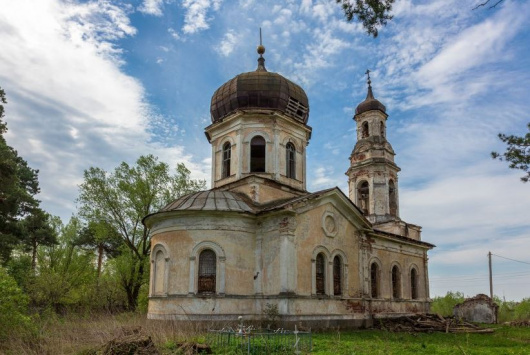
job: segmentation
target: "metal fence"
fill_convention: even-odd
[[[250,326],[245,328],[240,326],[237,330],[230,327],[219,330],[208,330],[207,341],[210,346],[217,351],[224,352],[234,352],[244,354],[302,354],[311,352],[312,348],[312,341],[311,332],[306,332],[298,331],[296,327],[294,331],[285,330],[281,328],[276,330],[260,329],[256,330]]]

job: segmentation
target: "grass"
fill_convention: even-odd
[[[87,354],[88,350],[97,348],[118,336],[126,329],[141,329],[142,334],[150,335],[162,354],[179,354],[178,344],[184,342],[205,342],[205,333],[198,330],[191,324],[184,326],[167,321],[148,321],[143,314],[131,314],[109,315],[99,315],[58,317],[51,316],[44,320],[37,321],[40,334],[38,338],[31,341],[14,338],[0,346],[0,354]],[[332,331],[312,334],[314,355],[330,354],[334,355],[347,354],[396,354],[462,354],[466,355],[477,354],[530,354],[530,328],[519,328],[500,325],[495,325],[496,332],[492,334],[447,334],[443,333],[423,334],[394,333],[378,330]],[[230,351],[213,348],[216,354],[241,354],[238,350]]]
[[[313,334],[313,354],[331,354],[335,355],[344,354],[383,354],[387,355],[416,354],[462,354],[466,355],[477,354],[496,354],[530,354],[530,328],[519,328],[504,326],[494,326],[496,332],[492,334],[456,334],[434,333],[430,334],[420,333],[394,333],[378,330],[364,330]]]

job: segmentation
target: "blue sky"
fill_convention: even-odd
[[[530,2],[506,0],[495,9],[472,10],[479,0],[396,0],[393,19],[376,40],[366,35],[358,23],[345,23],[340,7],[330,0],[271,1],[267,0],[146,0],[130,1],[0,0],[0,85],[7,93],[8,142],[40,173],[42,207],[66,221],[76,210],[75,201],[83,170],[93,165],[111,170],[122,161],[133,162],[142,154],[153,153],[172,165],[183,161],[197,178],[210,179],[211,150],[202,130],[209,124],[209,103],[214,90],[237,74],[255,69],[260,26],[263,30],[266,67],[300,84],[308,93],[313,134],[308,149],[308,188],[312,191],[337,185],[347,193],[346,175],[348,158],[355,143],[354,107],[366,97],[365,70],[371,68],[374,95],[388,107],[388,138],[397,154],[396,162],[402,169],[399,180],[401,217],[406,221],[423,226],[423,239],[438,246],[430,254],[431,295],[443,295],[449,289],[471,295],[489,292],[487,273],[487,252],[530,263],[530,185],[519,182],[520,173],[508,169],[506,164],[490,159],[490,151],[504,149],[496,133],[523,134],[529,121],[530,101]],[[530,265],[494,257],[494,288],[496,294],[512,300],[530,296]]]

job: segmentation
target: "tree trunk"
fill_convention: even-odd
[[[37,248],[37,238],[35,237],[33,237],[32,242],[32,259],[31,268],[33,272],[34,273],[36,269]]]
[[[102,265],[103,252],[104,252],[102,243],[101,245],[100,243],[98,246],[98,252],[97,271],[97,277],[98,283],[100,277]]]

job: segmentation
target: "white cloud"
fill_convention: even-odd
[[[180,35],[172,28],[168,28],[168,32],[172,37],[173,38],[176,40],[180,40],[182,39]]]
[[[42,193],[38,196],[43,202],[43,207],[67,218],[75,210],[74,201],[77,195],[77,185],[82,181],[82,170],[95,165],[109,170],[124,160],[131,162],[142,154],[153,153],[166,161],[184,161],[197,177],[208,177],[207,168],[193,163],[189,154],[181,147],[166,147],[148,142],[152,139],[148,130],[153,116],[140,81],[121,72],[121,49],[114,44],[114,40],[136,34],[136,29],[131,26],[125,10],[106,2],[93,2],[82,4],[52,0],[35,2],[28,0],[22,0],[1,5],[0,24],[9,31],[0,31],[1,48],[0,55],[0,81],[8,96],[9,102],[6,119],[10,129],[7,136],[9,144],[15,147],[31,166],[40,170],[39,177]]]
[[[185,10],[184,22],[184,26],[182,27],[182,31],[187,34],[193,34],[205,30],[209,28],[209,22],[211,19],[207,17],[209,10],[218,11],[222,2],[221,0],[183,0],[182,6]]]
[[[137,9],[141,12],[151,15],[156,16],[160,16],[163,14],[162,9],[164,0],[144,0],[143,4]]]
[[[220,43],[216,48],[220,53],[221,55],[226,57],[228,56],[233,52],[234,48],[238,42],[239,39],[235,31],[231,30],[229,30],[224,36]]]

